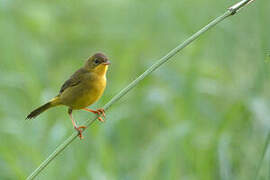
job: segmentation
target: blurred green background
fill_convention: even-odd
[[[57,179],[130,180],[144,179],[149,180],[166,179],[203,180],[218,179],[227,180],[236,179],[241,180],[252,179],[258,165],[270,124],[270,41],[269,37],[270,27],[269,15],[270,1],[257,1],[237,15],[226,20],[205,34],[142,82],[131,92],[114,105],[107,113],[106,123],[96,123],[84,133],[85,140],[77,139],[42,172],[38,179]],[[77,69],[83,64],[87,57],[97,51],[102,51],[110,57],[112,64],[108,73],[108,85],[104,95],[92,108],[100,107],[159,58],[223,12],[237,1],[228,1],[204,0],[200,1],[180,0],[114,0],[44,1],[0,0],[0,179],[24,179],[62,142],[73,132],[72,124],[68,116],[66,107],[58,107],[50,110],[31,121],[24,120],[28,113],[57,94],[62,83]],[[267,151],[260,173],[260,179],[270,179],[270,152]],[[80,124],[95,116],[83,111],[75,111],[74,116]]]

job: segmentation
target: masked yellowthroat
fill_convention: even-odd
[[[77,126],[72,116],[72,110],[83,109],[90,112],[101,115],[105,118],[105,114],[104,109],[99,109],[95,110],[87,109],[86,107],[91,105],[99,99],[102,95],[106,86],[106,73],[110,62],[106,56],[102,53],[96,53],[87,60],[83,67],[77,70],[62,86],[60,90],[58,95],[45,104],[32,111],[26,118],[27,119],[34,118],[43,112],[52,107],[63,105],[68,106],[68,113],[72,121],[74,127],[78,132],[81,139],[83,138],[82,134],[82,130],[86,126]],[[103,122],[104,121],[100,116],[98,119]]]

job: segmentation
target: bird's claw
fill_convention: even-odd
[[[86,128],[86,126],[80,126],[78,127],[73,127],[78,131],[78,135],[81,140],[84,138],[82,135],[83,130],[81,130]]]
[[[102,117],[98,117],[98,120],[102,122],[106,122],[104,120],[106,118],[105,110],[103,108],[98,109],[92,112],[99,115],[102,115]],[[102,118],[102,117],[104,117]],[[104,118],[104,119],[103,119]]]
[[[102,108],[95,110],[84,108],[85,111],[86,109],[86,111],[94,113],[98,115],[101,115],[103,117],[98,117],[98,120],[102,122],[106,122],[102,119],[104,118],[105,120],[106,115],[105,114],[105,110]]]
[[[103,116],[102,117],[99,117],[98,116],[99,121],[104,122],[106,122],[101,118],[103,117],[105,119],[106,117],[105,110],[101,108],[102,109],[97,109],[96,111],[98,115],[102,115]]]

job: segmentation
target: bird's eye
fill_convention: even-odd
[[[95,64],[99,64],[99,63],[98,59],[95,59],[94,62]]]

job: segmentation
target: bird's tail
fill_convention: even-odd
[[[26,118],[26,119],[30,119],[34,118],[43,112],[52,107],[60,105],[60,101],[59,97],[56,97],[52,99],[52,100],[45,104],[32,111]]]

